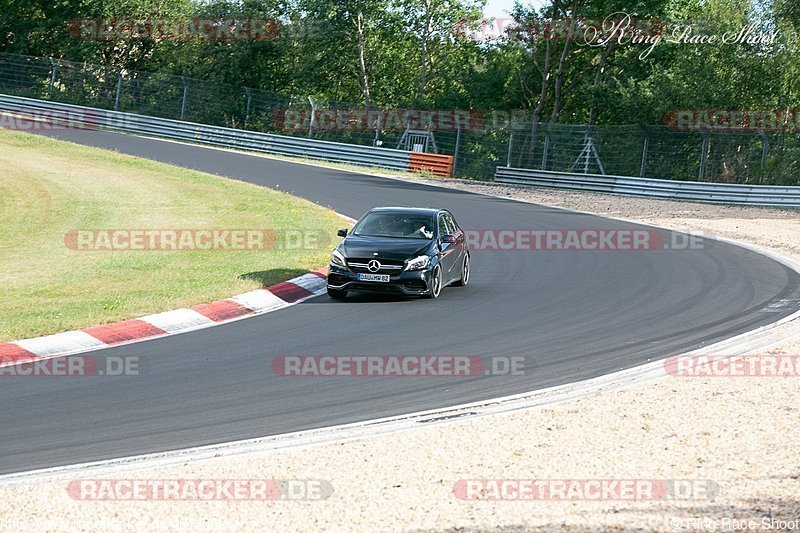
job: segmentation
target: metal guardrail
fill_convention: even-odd
[[[118,131],[204,144],[259,152],[406,171],[413,171],[423,167],[439,175],[449,175],[452,171],[451,157],[397,150],[269,134],[154,117],[0,94],[0,110],[45,121],[52,128],[67,127]],[[497,183],[528,185],[658,198],[732,204],[800,208],[800,187],[727,184],[638,178],[630,177],[564,173],[497,166],[494,178]]]
[[[784,186],[746,185],[653,179],[589,174],[577,174],[515,168],[509,167],[497,167],[494,178],[497,183],[513,184],[608,193],[655,198],[695,201],[711,203],[800,208],[800,187]]]
[[[0,94],[0,110],[34,118],[47,122],[54,129],[69,127],[74,128],[98,129],[131,133],[224,147],[357,165],[409,171],[412,152],[269,134],[133,114]]]

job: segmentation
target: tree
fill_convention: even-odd
[[[416,44],[418,72],[414,89],[415,101],[419,104],[426,103],[431,83],[444,81],[441,77],[448,68],[438,68],[447,61],[450,65],[463,59],[458,52],[460,48],[465,46],[464,41],[457,38],[459,24],[467,20],[473,20],[479,17],[485,0],[400,0],[398,7],[403,13],[403,22],[412,41],[411,47]]]

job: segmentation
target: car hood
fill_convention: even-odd
[[[349,236],[340,244],[339,249],[346,258],[364,258],[377,257],[386,259],[403,260],[423,254],[434,242],[429,240]],[[379,256],[373,256],[376,251]]]

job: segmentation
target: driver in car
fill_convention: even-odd
[[[423,224],[418,230],[425,238],[430,239],[433,237],[433,231],[425,224]]]
[[[413,227],[416,228],[410,233],[418,233],[427,239],[433,238],[433,230],[429,229],[427,224],[424,222],[419,226],[415,224]]]

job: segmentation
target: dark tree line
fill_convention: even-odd
[[[657,124],[672,109],[780,109],[797,107],[800,98],[800,48],[793,32],[800,24],[800,4],[794,0],[634,0],[552,0],[539,10],[518,3],[513,13],[515,26],[500,39],[478,40],[483,0],[244,0],[238,2],[183,0],[4,0],[0,16],[0,51],[101,64],[118,69],[155,71],[290,94],[300,94],[367,107],[409,107],[446,109],[525,110],[535,123],[628,124]],[[278,21],[278,35],[259,40],[77,39],[68,31],[69,20],[117,17],[137,19],[264,18]],[[665,38],[678,26],[690,24],[695,32],[723,35],[752,25],[752,32],[778,35],[774,42],[723,44],[668,43],[665,39],[656,44],[587,40],[585,21],[621,16],[622,11],[638,21],[662,21]],[[567,19],[583,21],[566,37],[556,23]],[[643,35],[659,30],[657,25],[639,28]],[[528,133],[536,140],[536,126]]]

